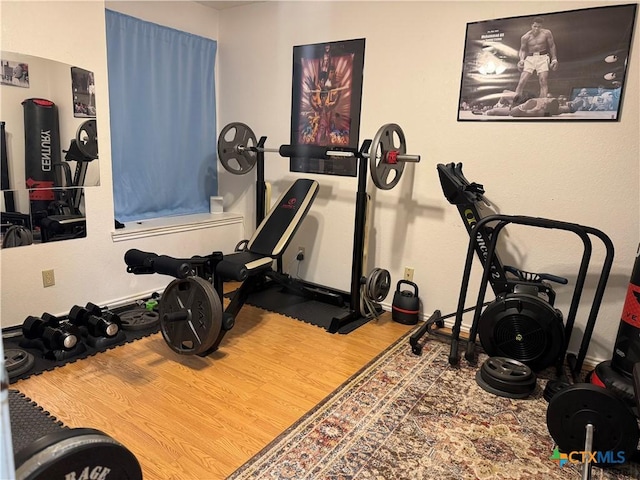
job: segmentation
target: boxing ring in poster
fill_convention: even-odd
[[[636,19],[637,4],[628,4],[472,22],[467,24],[457,121],[619,121],[621,113],[632,40]]]

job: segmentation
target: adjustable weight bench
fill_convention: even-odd
[[[124,257],[128,273],[145,274],[159,273],[177,278],[169,284],[163,293],[159,304],[162,335],[170,347],[178,353],[205,356],[216,350],[227,331],[234,327],[235,318],[250,294],[264,284],[272,274],[277,274],[272,267],[274,261],[280,260],[313,203],[319,188],[318,181],[307,179],[298,179],[281,196],[257,228],[242,250],[224,256],[221,252],[214,252],[208,256],[196,256],[186,259],[181,259],[133,249],[126,252]],[[238,281],[243,283],[233,295],[228,306],[222,311],[223,285],[225,281]]]

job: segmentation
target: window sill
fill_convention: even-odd
[[[207,213],[145,220],[138,222],[131,222],[125,223],[125,228],[115,230],[112,234],[112,238],[113,242],[119,242],[142,238],[209,228],[233,224],[243,223],[243,219],[242,215],[225,212],[223,213]]]

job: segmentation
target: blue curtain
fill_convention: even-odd
[[[217,45],[216,41],[144,21],[106,9],[107,49],[115,218],[122,222],[169,216],[209,212],[209,196],[217,195],[216,116],[214,68]]]

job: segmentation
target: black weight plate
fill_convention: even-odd
[[[98,158],[97,124],[95,120],[87,120],[80,125],[76,134],[76,144],[83,155],[92,159]]]
[[[220,299],[212,285],[204,279],[197,277],[188,277],[184,279],[176,279],[169,284],[162,295],[159,308],[162,335],[171,349],[180,354],[196,355],[206,352],[214,343],[222,328],[222,315],[223,311]],[[178,320],[169,320],[170,314],[183,314],[185,318]]]
[[[114,478],[126,480],[142,480],[142,472],[138,461],[134,455],[120,443],[98,430],[84,428],[82,429],[71,429],[45,435],[20,451],[16,455],[16,480],[45,480],[71,478]]]
[[[535,375],[529,367],[520,361],[504,357],[489,357],[483,364],[481,368],[484,373],[492,378],[505,382],[512,383],[528,383],[532,378],[535,379]]]
[[[400,162],[393,164],[386,161],[386,154],[391,151],[396,151],[401,155],[406,153],[406,140],[403,132],[400,126],[396,124],[387,124],[379,129],[372,141],[370,149],[370,167],[372,179],[377,187],[381,189],[388,190],[394,187],[399,181],[404,170],[405,162]],[[398,143],[396,146],[396,139]]]
[[[252,130],[245,124],[239,122],[235,122],[224,127],[219,136],[217,149],[218,153],[218,157],[223,167],[229,172],[236,175],[242,175],[247,173],[253,169],[257,161],[257,153],[244,149],[245,147],[255,147],[257,143],[256,137]]]
[[[479,386],[485,390],[497,395],[512,398],[525,398],[533,392],[537,384],[536,377],[529,367],[516,360],[503,357],[490,357],[483,364],[476,375],[476,380]]]
[[[570,386],[570,383],[560,380],[549,380],[546,385],[543,392],[543,398],[549,403],[553,397],[560,391]]]
[[[159,324],[160,320],[159,314],[157,312],[148,310],[145,308],[138,308],[126,311],[119,314],[123,330],[134,331],[138,331],[152,328]]]
[[[12,348],[4,351],[4,359],[6,368],[10,379],[15,378],[31,370],[35,363],[35,357],[30,353],[25,350]]]
[[[586,431],[586,425],[591,423],[594,427],[592,451],[607,452],[625,452],[625,458],[629,459],[636,450],[640,436],[637,420],[629,408],[617,397],[606,389],[595,385],[584,383],[580,383],[569,386],[555,394],[548,405],[547,414],[547,425],[549,432],[561,451],[567,452],[584,450]]]

